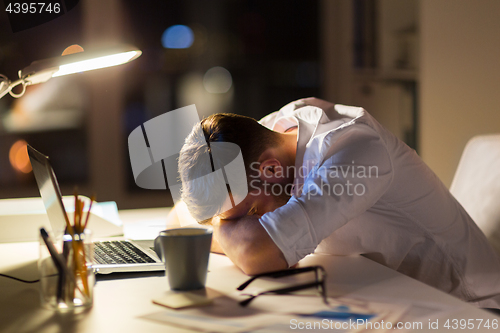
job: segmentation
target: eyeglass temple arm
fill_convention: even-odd
[[[317,270],[319,269],[324,270],[323,267],[319,266],[307,266],[309,267],[305,267],[290,269],[283,270],[274,272],[264,273],[259,274],[252,277],[237,288],[239,291],[243,290],[252,282],[258,278],[263,277],[267,277],[278,278],[295,274],[312,271],[314,270],[315,272],[316,279],[318,279],[318,275]]]
[[[264,291],[255,295],[253,295],[249,298],[238,303],[242,306],[246,306],[247,305],[255,298],[262,295],[269,294],[286,294],[292,292],[309,288],[314,287],[322,284],[323,283],[319,281],[315,281],[307,284],[299,285],[272,290]]]

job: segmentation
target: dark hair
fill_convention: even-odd
[[[260,156],[266,149],[276,146],[281,143],[281,138],[277,133],[265,127],[252,118],[240,115],[228,113],[220,113],[209,116],[201,121],[201,126],[210,150],[210,142],[229,142],[237,144],[241,150],[247,175],[250,176],[250,164],[257,161]]]

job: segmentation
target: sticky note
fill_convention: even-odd
[[[180,309],[190,307],[195,307],[208,305],[213,303],[213,300],[204,296],[192,293],[187,292],[185,293],[177,293],[171,294],[155,299],[153,299],[153,303],[175,309]]]

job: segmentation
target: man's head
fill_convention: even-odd
[[[285,203],[282,195],[274,195],[262,189],[268,183],[290,182],[290,179],[276,177],[276,171],[292,161],[293,165],[294,157],[285,156],[283,148],[286,142],[286,136],[268,129],[251,118],[233,114],[215,114],[204,119],[193,127],[192,131],[186,140],[179,157],[179,168],[182,184],[183,182],[182,197],[193,217],[199,221],[206,220],[207,216],[211,217],[220,214],[224,202],[214,202],[213,197],[225,197],[225,191],[234,192],[233,188],[216,182],[210,177],[203,177],[212,173],[221,167],[221,163],[214,159],[213,149],[222,143],[231,143],[238,146],[243,158],[246,177],[240,177],[241,186],[247,186],[249,194],[237,207],[224,213],[225,218],[235,218],[260,209],[257,214],[261,215],[266,211],[272,210]],[[202,181],[192,181],[199,178],[203,176]]]

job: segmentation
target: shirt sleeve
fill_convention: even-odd
[[[364,123],[360,123],[314,138],[308,145],[317,147],[317,155],[326,156],[323,160],[316,163],[305,179],[301,194],[297,197],[293,196],[285,205],[272,212],[265,213],[260,219],[260,223],[283,253],[289,266],[293,265],[305,256],[313,252],[321,241],[350,220],[364,212],[375,204],[387,190],[393,178],[392,163],[385,144],[376,131]]]
[[[279,113],[279,111],[276,111],[266,116],[259,120],[259,123],[269,129],[272,129],[274,123]]]

